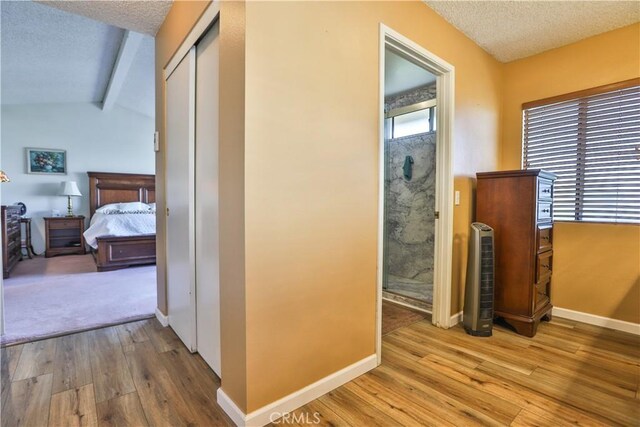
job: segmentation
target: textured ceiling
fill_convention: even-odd
[[[0,49],[2,104],[57,103],[97,103],[102,102],[124,34],[124,30],[80,16],[68,13],[37,3],[26,1],[0,1],[2,35]],[[154,67],[153,63],[154,45],[152,36],[145,36],[126,78],[116,104],[150,116],[154,116]]]
[[[401,57],[395,53],[387,49],[385,53],[385,96],[391,96],[405,92],[415,88],[427,85],[435,82],[436,77],[424,69]]]
[[[65,1],[61,0],[51,1],[43,0],[39,2],[55,8],[86,17],[118,27],[153,36],[157,33],[172,4],[172,0],[147,0],[143,1],[125,0],[117,0]]]
[[[592,36],[640,21],[640,2],[636,1],[488,1],[458,1],[424,0],[427,5],[501,62],[508,62],[572,43]]]

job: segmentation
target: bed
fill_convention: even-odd
[[[88,172],[90,184],[90,211],[92,222],[97,210],[104,206],[116,203],[135,202],[141,202],[146,204],[155,203],[155,175],[96,172]],[[150,233],[126,236],[102,235],[95,238],[93,254],[95,259],[98,271],[110,271],[140,265],[156,263],[155,215],[153,216],[154,225]]]

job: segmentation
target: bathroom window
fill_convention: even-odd
[[[386,137],[392,139],[424,133],[433,132],[436,130],[436,120],[435,107],[434,102],[427,102],[433,105],[422,109],[425,103],[417,104],[414,106],[405,107],[390,111],[387,115],[386,124]]]

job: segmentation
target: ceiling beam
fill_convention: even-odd
[[[142,34],[126,30],[117,56],[105,94],[103,98],[102,107],[103,111],[108,111],[114,105],[123,86],[136,54],[144,36]]]

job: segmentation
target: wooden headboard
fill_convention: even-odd
[[[93,216],[96,210],[100,207],[107,204],[123,202],[136,202],[151,203],[155,202],[155,175],[141,174],[115,173],[99,172],[88,172],[90,184],[90,215]]]

